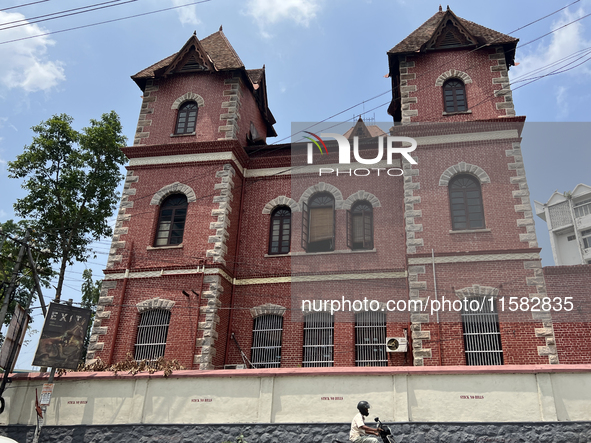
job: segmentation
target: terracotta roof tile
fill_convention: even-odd
[[[246,71],[253,84],[256,84],[260,82],[263,76],[264,70],[265,69],[251,69],[253,70],[248,70]]]
[[[239,57],[223,33],[223,31],[218,31],[199,41],[209,56],[217,70],[237,69],[244,68],[244,64]],[[132,76],[133,79],[153,78],[155,72],[159,69],[167,67],[172,61],[178,53],[175,53],[154,64]]]
[[[444,18],[450,11],[443,11],[435,14],[398,44],[387,53],[392,54],[399,54],[410,53],[420,51],[422,46],[431,38],[436,29]],[[479,45],[492,43],[497,44],[517,43],[518,39],[509,36],[456,16],[462,26],[475,37],[478,39]]]

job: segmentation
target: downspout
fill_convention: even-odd
[[[442,366],[441,343],[441,330],[440,325],[439,310],[437,310],[436,313],[438,345],[439,366]],[[436,281],[435,262],[434,251],[432,248],[432,268],[434,284],[434,293],[436,304],[436,306],[439,306],[438,300],[437,285]]]
[[[240,203],[240,208],[238,221],[237,242],[236,241],[235,257],[233,269],[233,276],[236,272],[237,260],[239,252],[240,244],[240,239],[242,228],[243,202],[244,204],[244,193],[246,185],[246,167],[244,173],[242,180],[242,185]],[[234,308],[233,307],[234,294],[235,286],[233,281],[232,285],[230,299],[230,306],[229,304],[230,312],[226,336],[227,336],[226,343],[225,355],[224,360],[224,366],[228,361],[229,350],[231,337],[231,327],[233,319]]]
[[[113,327],[114,327],[113,332],[107,365],[111,365],[113,357],[115,344],[118,330],[121,318],[121,313],[125,295],[127,283],[129,279],[129,275],[131,264],[133,252],[133,239],[130,244],[130,250],[127,262],[125,273],[125,277],[123,281],[122,293],[121,300],[117,307],[116,321]]]

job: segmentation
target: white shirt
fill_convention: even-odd
[[[350,437],[349,436],[350,441],[354,441],[356,439],[361,436],[366,435],[365,431],[363,431],[360,427],[365,425],[364,416],[360,413],[358,413],[353,419],[351,424]]]

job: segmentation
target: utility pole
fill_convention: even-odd
[[[13,292],[16,286],[18,275],[25,253],[28,248],[28,241],[30,238],[30,229],[27,228],[24,239],[21,243],[21,247],[19,251],[18,257],[13,272],[10,283],[7,290],[4,295],[4,299],[0,311],[0,330],[6,318],[9,303]]]

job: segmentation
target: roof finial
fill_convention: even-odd
[[[439,12],[442,12],[442,6],[440,3],[439,8]]]
[[[447,9],[449,12],[450,8],[449,5],[447,5]]]
[[[223,31],[222,25],[220,25],[219,31]]]
[[[193,36],[196,36],[196,29],[193,34]]]

